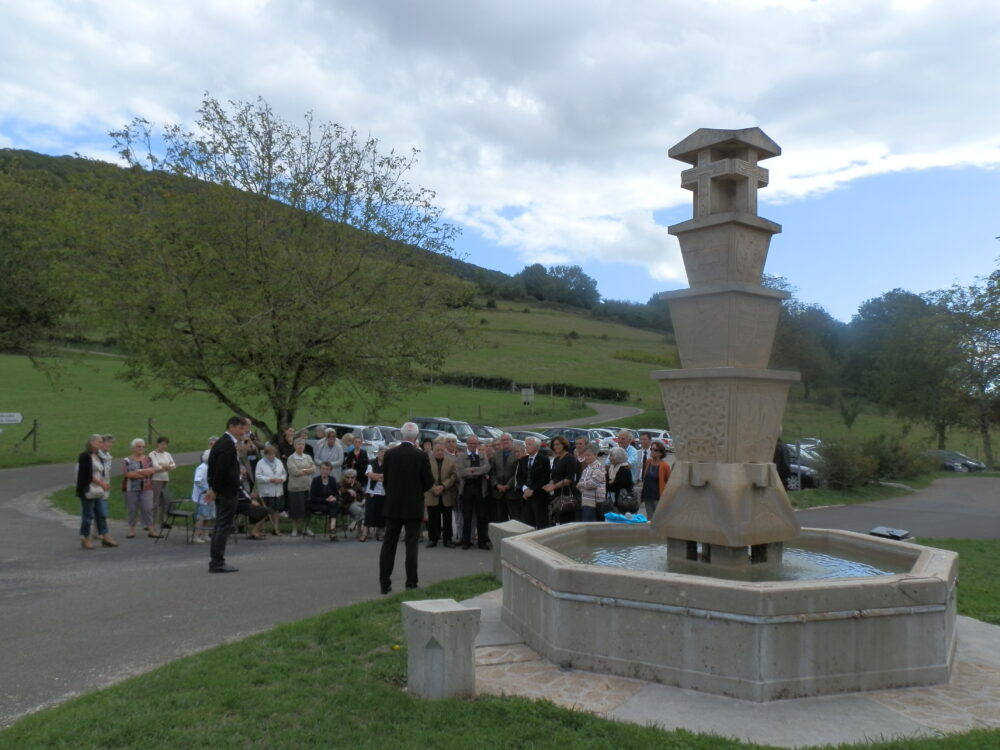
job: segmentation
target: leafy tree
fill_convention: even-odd
[[[996,270],[988,277],[966,287],[958,285],[933,295],[934,300],[946,309],[950,316],[959,355],[953,371],[958,384],[970,400],[974,422],[982,438],[985,464],[994,466],[991,430],[1000,401],[1000,270]]]
[[[52,239],[52,232],[44,230],[58,203],[59,185],[51,176],[39,171],[22,169],[17,161],[4,159],[0,166],[0,255],[3,259],[4,269],[0,276],[0,349],[36,357],[46,352],[47,345],[67,331],[73,291],[65,268],[58,262],[60,249]]]
[[[299,128],[278,117],[263,100],[223,104],[206,94],[193,132],[174,124],[157,132],[141,118],[111,134],[118,152],[130,167],[128,180],[80,192],[76,215],[94,217],[73,240],[82,248],[95,248],[106,304],[95,304],[94,313],[120,319],[120,341],[129,353],[129,378],[159,385],[166,396],[182,391],[204,391],[273,434],[292,423],[301,406],[347,392],[367,405],[370,416],[405,389],[415,387],[423,369],[437,369],[457,337],[444,311],[466,302],[468,287],[443,273],[437,254],[447,254],[456,230],[441,221],[430,190],[411,187],[405,180],[417,154],[382,153],[379,142],[333,124],[316,124],[308,114]],[[114,200],[111,212],[97,203],[106,196]]]
[[[903,418],[927,423],[934,429],[939,448],[945,448],[947,431],[965,420],[967,398],[955,376],[955,369],[960,359],[953,319],[945,307],[921,296],[897,289],[863,304],[849,326],[848,377],[854,390],[891,409]]]
[[[572,305],[589,309],[595,307],[600,301],[600,297],[595,280],[583,272],[582,268],[576,265],[557,265],[549,269],[549,275],[554,281],[561,302]]]

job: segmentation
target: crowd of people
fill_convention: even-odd
[[[572,446],[564,436],[556,436],[543,456],[541,441],[530,436],[522,445],[506,433],[490,444],[471,435],[463,447],[455,436],[424,440],[419,447],[429,466],[430,485],[423,493],[423,516],[415,533],[430,547],[490,548],[488,523],[515,519],[537,528],[577,521],[601,521],[607,512],[636,513],[642,505],[651,518],[670,474],[666,445],[641,432],[637,448],[631,432],[623,429],[608,454],[581,438]],[[306,432],[287,428],[275,443],[261,443],[247,421],[235,416],[227,428],[225,450],[233,449],[232,488],[234,492],[233,521],[239,518],[249,539],[262,540],[269,535],[314,536],[321,516],[323,532],[332,543],[351,533],[359,542],[383,540],[387,526],[384,466],[388,445],[369,456],[359,435],[339,435],[330,427],[311,438]],[[170,440],[161,436],[148,454],[142,438],[132,440],[121,466],[129,538],[134,537],[140,525],[148,537],[159,538],[171,497],[169,477],[177,465],[168,450]],[[111,548],[119,545],[108,533],[107,505],[111,490],[112,436],[94,434],[80,456],[76,490],[81,502],[81,545],[93,550],[93,540]],[[195,472],[190,498],[196,505],[195,543],[208,543],[219,527],[217,503],[210,463],[218,438],[212,437]]]

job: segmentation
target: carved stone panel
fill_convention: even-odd
[[[661,380],[662,395],[669,419],[678,460],[713,463],[768,462],[772,460],[790,384],[798,379],[797,374],[768,371],[777,377],[718,374],[708,377],[684,370],[666,373],[672,377]],[[730,368],[714,368],[715,373]]]

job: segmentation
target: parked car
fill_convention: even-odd
[[[483,443],[491,443],[498,440],[503,433],[503,431],[496,427],[488,425],[470,423],[470,426]]]
[[[547,437],[549,441],[559,435],[564,435],[570,443],[572,449],[574,443],[577,438],[582,437],[586,439],[588,443],[596,443],[600,445],[601,440],[604,435],[599,431],[595,429],[591,429],[568,427],[558,427],[545,430],[541,433]]]
[[[956,451],[944,450],[931,450],[926,453],[939,461],[939,468],[948,471],[965,472],[984,471],[987,467],[984,463]]]
[[[801,445],[788,444],[784,445],[791,475],[786,479],[786,488],[790,491],[813,488],[820,485],[820,468],[822,459],[817,452]]]
[[[464,445],[469,437],[475,434],[472,428],[468,423],[464,421],[438,417],[413,417],[409,420],[422,429],[438,430],[447,433],[455,434],[459,442]]]
[[[549,443],[549,437],[539,432],[519,430],[511,430],[510,433],[514,439],[523,443],[527,438],[532,437],[536,438],[541,441],[541,449],[548,449]]]
[[[664,443],[668,451],[673,451],[673,442],[669,431],[667,430],[656,428],[641,428],[637,430],[640,434],[645,433],[649,434],[651,440],[658,440]]]
[[[378,449],[400,439],[398,428],[379,425],[365,425],[323,422],[310,424],[305,428],[309,433],[311,446],[316,442],[312,437],[317,429],[332,428],[336,430],[338,438],[342,438],[345,434],[350,433],[356,437],[360,436],[363,442],[362,447],[370,457],[374,456]]]
[[[614,426],[606,426],[601,429],[610,429],[613,433],[616,439],[622,430],[628,430],[632,435],[632,445],[639,447],[639,432],[631,428],[627,428]]]

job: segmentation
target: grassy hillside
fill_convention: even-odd
[[[447,370],[508,377],[522,383],[566,382],[586,386],[598,386],[628,390],[633,404],[646,408],[656,408],[660,405],[659,386],[648,376],[651,370],[679,366],[673,339],[664,334],[593,319],[581,314],[519,304],[503,302],[496,308],[477,311],[473,317],[475,330],[465,337],[472,345],[453,354],[445,365]]]

